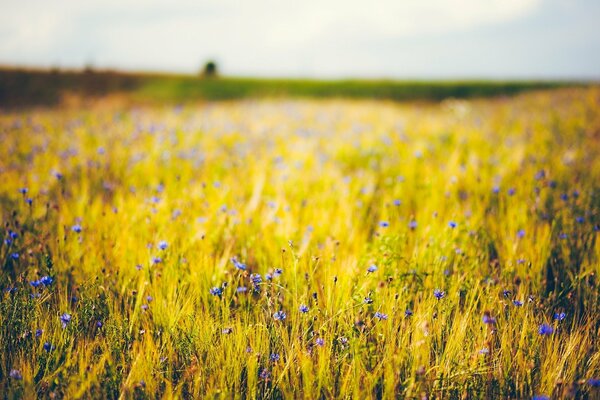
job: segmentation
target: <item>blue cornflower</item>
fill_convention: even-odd
[[[41,285],[41,284],[40,280],[32,280],[34,281],[30,281],[30,285],[34,287],[35,288],[36,288]]]
[[[600,387],[600,379],[598,378],[589,378],[587,382],[590,386],[595,387]]]
[[[264,369],[262,369],[259,375],[260,379],[267,380],[269,380],[271,374],[270,373],[265,367]]]
[[[262,284],[262,278],[260,274],[255,273],[250,275],[250,279],[252,282],[254,286],[258,286],[261,282]]]
[[[373,300],[369,297],[365,297],[363,301],[364,304],[372,304],[373,302]]]
[[[446,293],[445,292],[440,290],[441,289],[435,289],[434,292],[434,296],[439,300],[440,300],[445,297]]]
[[[396,206],[400,206],[401,204],[401,200],[397,199],[396,198],[393,202],[394,205]]]
[[[273,273],[273,277],[276,278],[277,278],[282,275],[283,271],[282,269],[278,268],[276,268]]]
[[[11,254],[11,258],[15,260],[18,260],[20,256],[19,257],[19,253],[15,252]]]
[[[152,259],[152,263],[154,264],[158,264],[162,262],[162,258],[158,257],[153,257]]]
[[[569,194],[564,193],[562,194],[561,194],[560,198],[562,199],[560,200],[567,201],[568,201],[569,196],[567,195]]]
[[[225,327],[227,328],[223,328],[222,331],[223,334],[231,334],[233,332],[233,328],[229,327]]]
[[[238,261],[236,257],[233,257],[230,259],[231,261],[237,269],[244,271],[247,268],[245,264]]]
[[[20,188],[19,191],[22,195],[23,193],[23,195],[28,193],[28,188],[24,187],[22,188]]]
[[[450,221],[448,225],[449,225],[449,227],[453,229],[457,227],[457,223],[453,221]]]
[[[385,221],[381,221],[379,224],[380,227],[389,227],[389,222]]]
[[[483,323],[491,325],[493,325],[496,323],[496,319],[490,315],[490,313],[486,311],[483,316],[482,319]]]
[[[9,230],[9,234],[10,238],[14,240],[18,238],[18,234],[16,232],[10,231]]]
[[[315,341],[315,343],[316,345],[321,347],[324,346],[324,339],[320,338],[317,338]]]
[[[511,293],[511,291],[506,289],[503,290],[503,295],[505,298],[510,297]]]
[[[576,222],[579,223],[583,223],[585,222],[585,218],[580,216],[578,217],[576,217]]]
[[[519,238],[523,238],[525,235],[525,231],[524,229],[520,229],[519,231],[518,229],[517,236]]]
[[[14,379],[15,380],[22,380],[22,375],[20,371],[16,369],[12,369],[9,374],[10,378]]]
[[[45,276],[41,278],[40,277],[39,283],[43,284],[44,286],[48,286],[53,283],[53,278],[49,276]]]
[[[554,317],[555,320],[561,321],[565,319],[566,315],[564,312],[560,312],[562,313],[555,313],[553,317]]]
[[[149,308],[150,307],[146,304],[143,304],[141,307],[141,308],[143,311],[147,311]]]
[[[306,305],[302,304],[301,306],[300,304],[299,311],[303,313],[307,313],[309,311],[309,307]]]
[[[487,348],[481,348],[483,349],[479,350],[479,354],[485,355],[489,354],[489,349]]]
[[[159,241],[157,245],[158,249],[162,250],[166,250],[168,247],[168,243],[166,241],[162,240],[163,241]]]
[[[551,335],[554,331],[553,327],[547,324],[541,324],[538,329],[538,333],[541,335]]]
[[[241,286],[236,289],[237,294],[238,293],[243,293],[247,292],[247,288],[245,286]]]
[[[540,170],[535,174],[534,178],[537,180],[543,179],[545,176],[545,172],[544,170]]]
[[[223,291],[221,287],[213,287],[208,291],[214,296],[221,296],[223,293]]]
[[[537,395],[533,396],[532,400],[550,400],[550,397],[545,395]]]
[[[493,187],[492,191],[494,194],[498,194],[500,191],[500,187],[496,185],[496,186]]]
[[[387,314],[386,314],[379,312],[375,312],[374,314],[374,318],[376,318],[380,320],[387,320],[388,317]]]
[[[514,188],[509,188],[508,193],[509,196],[513,196],[516,192],[516,189]]]
[[[43,345],[43,349],[48,352],[50,352],[56,348],[51,344],[52,343],[46,342]]]
[[[287,315],[286,314],[284,311],[278,311],[273,314],[273,318],[276,320],[281,321],[285,320]]]
[[[279,361],[280,359],[280,355],[277,353],[271,353],[269,359],[270,357],[270,361],[275,362]]]
[[[569,236],[565,233],[561,233],[559,236],[560,239],[567,239],[568,237]]]
[[[407,308],[405,311],[405,317],[409,317],[413,315],[413,311]]]
[[[25,201],[27,204],[31,206],[33,202],[33,199],[31,198],[26,198]]]
[[[76,224],[71,227],[71,230],[76,233],[80,233],[82,232],[82,228],[80,224]]]
[[[70,314],[66,313],[65,313],[60,316],[60,320],[63,328],[67,328],[65,327],[70,323],[72,318]]]
[[[523,302],[518,300],[513,300],[513,304],[518,307],[519,307],[523,306]]]
[[[417,226],[417,222],[415,220],[411,220],[409,223],[409,228],[411,229],[415,229]]]
[[[378,270],[377,266],[373,264],[374,265],[369,266],[367,270],[370,273],[372,273]]]

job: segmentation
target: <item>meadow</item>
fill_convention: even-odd
[[[600,397],[600,241],[600,88],[582,87],[522,93],[512,97],[432,102],[343,99],[251,98],[217,102],[196,101],[144,104],[120,97],[55,107],[6,110],[0,113],[0,265],[0,392],[4,398],[354,398],[408,398],[455,399]]]

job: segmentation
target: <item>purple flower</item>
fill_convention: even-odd
[[[162,240],[163,241],[159,241],[157,245],[158,249],[162,250],[166,250],[168,247],[168,243],[166,241]]]
[[[409,228],[415,230],[417,226],[417,222],[415,220],[411,220],[409,223]]]
[[[72,318],[70,314],[66,313],[65,313],[60,316],[60,320],[62,324],[63,329],[70,323]]]
[[[448,225],[449,225],[449,227],[453,229],[457,227],[457,223],[453,221],[450,221]]]
[[[379,226],[385,228],[385,227],[389,227],[389,222],[385,221],[381,221],[379,224]]]
[[[19,257],[19,253],[15,252],[10,255],[13,260],[18,260],[20,256]]]
[[[564,320],[566,316],[567,315],[563,312],[559,313],[555,313],[553,317],[554,317],[555,320],[560,321]]]
[[[224,293],[223,292],[222,288],[218,287],[213,287],[208,291],[214,296],[220,296]]]
[[[413,311],[407,308],[405,311],[405,317],[409,317],[413,315]]]
[[[541,335],[551,335],[554,331],[553,327],[547,324],[541,324],[538,329],[538,333]]]
[[[71,230],[76,233],[80,233],[82,232],[82,228],[80,224],[76,224],[71,227]]]
[[[520,229],[519,231],[518,229],[517,236],[519,238],[523,238],[525,235],[525,231],[524,229]]]
[[[517,307],[519,307],[523,306],[523,302],[518,300],[513,300],[513,304]]]
[[[374,273],[378,269],[376,265],[372,264],[374,265],[369,266],[367,270],[368,273]]]
[[[595,387],[600,387],[600,379],[598,378],[589,378],[587,382],[590,386]]]
[[[285,312],[283,311],[278,311],[273,314],[273,318],[278,321],[282,321],[286,319],[287,316]]]
[[[279,361],[280,359],[280,355],[277,353],[271,353],[269,359],[270,357],[270,361],[275,362]]]
[[[375,312],[374,314],[374,318],[376,318],[380,320],[387,320],[388,318],[387,314],[386,314],[379,312]]]
[[[236,289],[237,294],[238,293],[243,293],[247,292],[247,288],[245,286],[241,286]]]
[[[50,352],[56,348],[51,344],[52,343],[46,342],[43,344],[43,348],[46,352]]]
[[[321,347],[324,346],[324,339],[320,338],[317,338],[315,341],[315,343],[316,345]]]
[[[53,278],[52,278],[49,276],[44,276],[38,281],[45,286],[49,286],[53,282]]]
[[[306,305],[302,304],[301,306],[300,304],[299,311],[302,313],[307,313],[309,311],[309,307]]]
[[[15,380],[22,380],[22,375],[20,371],[16,369],[12,369],[9,374],[10,378],[14,379]]]
[[[158,264],[162,262],[162,259],[159,257],[153,257],[152,259],[152,263],[154,264]]]
[[[508,191],[508,195],[511,196],[512,196],[516,193],[516,189],[512,188],[511,187]]]
[[[393,202],[394,205],[396,206],[400,206],[401,204],[401,200],[397,199],[396,198]]]
[[[440,290],[441,289],[435,289],[434,292],[434,296],[439,300],[440,300],[445,297],[446,293],[445,292]]]
[[[42,329],[37,329],[35,333],[35,337],[40,337],[42,335],[43,331]]]

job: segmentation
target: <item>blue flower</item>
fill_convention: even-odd
[[[585,218],[580,216],[578,217],[576,217],[576,222],[579,223],[583,223],[585,222]]]
[[[36,337],[40,337],[42,335],[43,331],[42,329],[36,329],[35,336]]]
[[[387,320],[388,317],[387,314],[386,314],[379,312],[375,312],[374,314],[374,318],[376,318],[380,320]]]
[[[10,231],[9,230],[9,234],[10,238],[14,240],[18,238],[18,234],[16,232]]]
[[[320,338],[317,338],[315,341],[315,343],[316,345],[321,347],[324,346],[324,339]]]
[[[397,199],[396,198],[393,202],[394,205],[396,206],[400,206],[401,204],[401,200]]]
[[[299,311],[302,313],[307,313],[309,311],[309,307],[306,305],[302,304],[301,306],[300,304]]]
[[[286,319],[287,316],[285,312],[283,311],[278,311],[273,314],[273,318],[278,321],[282,321]]]
[[[28,193],[28,188],[24,187],[22,188],[20,188],[19,191],[21,194],[25,194]]]
[[[273,277],[276,278],[277,278],[282,275],[283,271],[282,269],[278,268],[276,268],[273,273]]]
[[[518,307],[519,307],[523,306],[523,302],[518,300],[513,300],[513,304]]]
[[[372,304],[373,302],[373,300],[369,297],[365,297],[363,301],[364,304]]]
[[[40,280],[33,280],[35,281],[30,281],[30,285],[34,287],[35,288],[36,288],[41,285],[41,284]]]
[[[247,292],[247,288],[245,286],[241,286],[236,289],[237,294],[238,293],[243,293]]]
[[[562,313],[555,313],[553,317],[554,317],[555,320],[561,321],[565,319],[566,315],[564,312],[560,312]]]
[[[494,194],[498,194],[500,191],[500,187],[496,185],[496,186],[493,187],[492,191]]]
[[[280,355],[277,353],[272,353],[269,358],[270,358],[270,361],[275,362],[279,361],[280,359]]]
[[[71,230],[76,233],[80,233],[82,232],[82,228],[81,225],[77,224],[76,224],[71,227]]]
[[[561,194],[560,198],[562,199],[560,200],[567,201],[568,201],[569,196],[567,195],[569,194],[564,193],[562,194]]]
[[[407,308],[405,311],[405,317],[409,317],[413,315],[413,311]]]
[[[18,260],[20,256],[19,257],[19,253],[15,252],[11,254],[11,258],[15,260]]]
[[[485,355],[489,354],[489,349],[487,348],[481,348],[483,349],[479,350],[479,354]]]
[[[547,324],[541,324],[538,329],[538,333],[541,335],[551,335],[554,331],[553,327]]]
[[[595,387],[600,387],[600,379],[598,378],[589,378],[587,382],[590,386]]]
[[[380,227],[389,227],[389,222],[385,221],[381,221],[379,224]]]
[[[490,315],[490,313],[486,311],[483,316],[482,319],[483,323],[491,325],[493,325],[496,323],[496,319]]]
[[[152,259],[152,263],[154,264],[158,264],[162,262],[162,259],[159,257],[153,257]]]
[[[26,198],[25,201],[27,204],[31,206],[33,201],[32,198]]]
[[[561,233],[559,236],[560,239],[567,239],[568,237],[569,236],[565,233]]]
[[[450,221],[448,225],[449,225],[449,227],[453,229],[457,227],[457,223],[453,221]]]
[[[415,229],[417,226],[417,222],[415,220],[411,220],[409,223],[409,228],[411,229]]]
[[[50,352],[56,348],[51,344],[52,343],[46,342],[43,345],[43,349],[48,352]]]
[[[440,300],[445,297],[446,293],[445,292],[440,290],[441,289],[435,289],[434,292],[434,296],[439,300]]]
[[[517,236],[519,238],[523,238],[525,235],[525,231],[524,229],[520,229],[519,231],[518,229]]]
[[[10,378],[11,378],[15,380],[22,380],[22,375],[20,371],[15,369],[12,369],[9,374]]]
[[[157,245],[158,249],[162,250],[166,250],[168,247],[168,243],[166,241],[162,240],[163,241],[159,241]]]
[[[70,323],[72,318],[70,314],[66,313],[65,313],[60,316],[60,320],[63,328],[67,328],[65,327]]]
[[[537,395],[533,396],[532,400],[550,400],[550,397],[545,395]]]
[[[512,188],[511,187],[508,191],[508,195],[511,196],[512,196],[516,193],[516,189]]]
[[[255,287],[262,283],[262,276],[259,274],[254,273],[256,274],[250,274],[250,279]]]
[[[43,276],[39,281],[39,283],[43,284],[44,286],[48,286],[53,283],[53,278],[49,276]]]
[[[369,272],[367,273],[372,273],[378,270],[377,266],[373,264],[374,265],[369,266],[367,270]]]
[[[208,291],[214,296],[221,296],[223,293],[223,291],[221,287],[213,287]]]

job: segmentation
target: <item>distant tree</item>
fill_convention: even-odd
[[[212,60],[208,60],[205,64],[203,68],[202,73],[201,75],[208,78],[214,77],[218,75],[218,68],[216,62]]]

